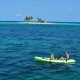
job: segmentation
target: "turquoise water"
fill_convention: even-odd
[[[69,80],[73,79],[74,80],[80,80],[80,23],[58,23],[50,25],[46,24],[45,25],[29,24],[25,24],[17,22],[4,22],[6,23],[0,22],[0,80]],[[76,64],[72,65],[58,64],[51,64],[39,63],[35,62],[34,57],[35,56],[43,56],[50,57],[51,52],[54,52],[55,57],[58,57],[61,53],[64,57],[66,51],[70,54],[70,58],[72,58],[76,60]]]

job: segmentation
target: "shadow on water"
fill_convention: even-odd
[[[75,68],[75,64],[65,64],[59,63],[61,64],[57,63],[53,63],[55,64],[51,63],[41,62],[36,61],[35,64],[37,68],[42,68],[40,69],[45,70],[52,71],[54,73],[60,73],[58,74],[65,73],[75,73],[76,71],[77,70],[73,68]]]

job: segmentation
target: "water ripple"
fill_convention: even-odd
[[[80,25],[64,25],[60,24],[56,25],[36,25],[18,24],[0,24],[0,80],[42,80],[69,80],[74,79],[79,80],[80,78],[80,54]],[[55,64],[39,63],[35,62],[34,57],[35,56],[51,57],[50,56],[52,51],[53,52],[54,52],[55,57],[58,57],[61,53],[64,57],[66,51],[69,52],[70,56],[70,58],[72,58],[76,60],[76,64],[72,65],[59,64]]]

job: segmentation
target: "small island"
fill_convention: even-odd
[[[31,16],[26,16],[24,20],[26,21],[24,22],[32,22],[41,23],[45,23],[45,20],[41,19],[42,18],[37,18],[37,21],[32,21],[33,17]]]
[[[31,24],[55,24],[57,23],[49,22],[48,22],[40,18],[36,18],[38,19],[35,21],[33,21],[33,17],[31,16],[26,16],[24,20],[26,22],[24,23]]]

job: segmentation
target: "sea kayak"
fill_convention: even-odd
[[[57,60],[57,59],[52,60],[48,58],[46,58],[35,56],[35,60],[37,61],[46,62],[59,63],[67,63],[71,64],[76,62],[77,61],[73,59],[69,59],[66,61],[65,59],[61,60]]]

